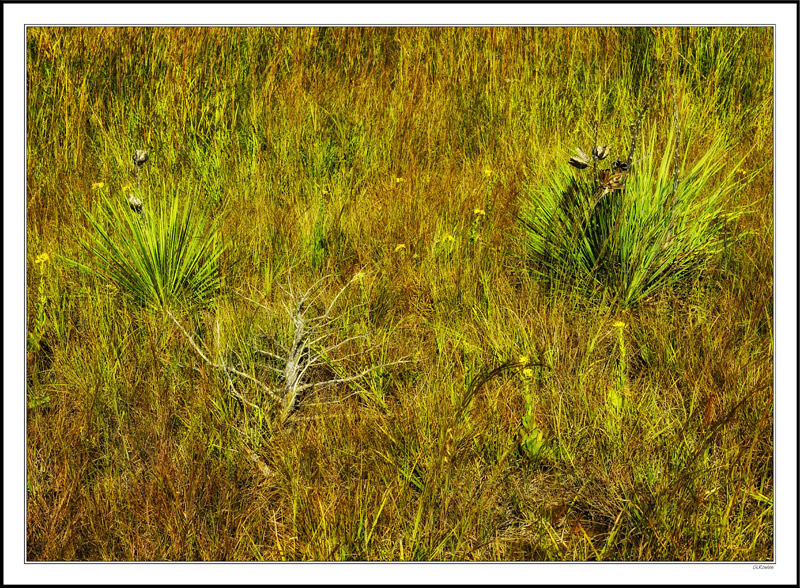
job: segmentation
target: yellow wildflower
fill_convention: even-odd
[[[525,364],[526,366],[529,362],[529,357],[527,356],[520,356],[519,361],[520,364],[524,366]]]
[[[49,256],[46,252],[39,255],[35,258],[35,263],[38,264],[43,263],[49,261]]]
[[[488,178],[489,177],[493,174],[493,170],[488,166],[484,168],[483,171],[484,176]]]
[[[474,208],[474,214],[480,216],[484,216],[486,215],[485,210],[476,208],[475,210]]]
[[[452,235],[448,235],[442,240],[445,242],[452,242],[454,241],[454,237]]]
[[[396,246],[394,251],[397,252],[401,251],[401,250],[405,249],[405,244],[403,244],[401,243]]]
[[[95,182],[97,183],[92,183],[91,189],[95,191],[103,188],[105,184],[102,182]]]
[[[525,368],[522,373],[525,378],[531,378],[533,375],[533,370],[530,368]]]
[[[398,184],[404,181],[404,179],[400,177],[395,177],[394,180],[396,184]]]
[[[626,325],[627,324],[621,321],[617,321],[612,324],[612,327],[620,328],[624,328]]]

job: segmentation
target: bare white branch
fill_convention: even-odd
[[[287,275],[285,286],[277,284],[286,297],[281,303],[291,323],[291,341],[288,348],[260,329],[256,339],[262,337],[269,338],[274,346],[270,350],[260,348],[253,342],[248,343],[251,350],[267,360],[253,364],[279,375],[282,382],[280,389],[272,388],[254,376],[227,365],[224,357],[230,350],[223,353],[218,318],[215,327],[216,361],[212,361],[171,313],[169,315],[204,362],[225,374],[233,395],[249,406],[254,406],[235,386],[232,375],[254,382],[282,407],[282,421],[297,420],[292,415],[308,390],[325,388],[353,383],[379,370],[411,361],[408,357],[389,362],[381,361],[357,374],[347,375],[343,363],[357,356],[374,357],[381,344],[372,345],[372,336],[364,332],[348,336],[348,331],[363,330],[362,323],[348,320],[355,313],[361,313],[368,307],[366,303],[360,303],[343,312],[344,320],[333,314],[346,289],[365,276],[366,272],[360,271],[340,288],[326,306],[319,303],[325,293],[324,283],[332,279],[332,275],[323,276],[305,290],[298,290]],[[336,377],[320,382],[309,376],[311,369],[325,365],[334,371]],[[266,305],[240,292],[235,292],[238,296],[262,309],[271,311]],[[247,365],[236,351],[232,351],[234,360],[241,365]],[[356,391],[337,402],[361,393]]]
[[[374,366],[356,375],[329,380],[322,382],[305,384],[296,388],[299,393],[311,388],[337,385],[358,380],[377,370],[394,365],[408,363],[414,361],[404,357],[403,359]]]
[[[251,347],[255,352],[275,360],[280,361],[285,361],[285,358],[271,352],[258,348],[253,345]]]
[[[270,310],[270,308],[263,304],[253,299],[248,297],[237,291],[233,291],[235,292],[233,293],[246,300],[265,310]]]
[[[201,358],[209,365],[214,368],[225,372],[229,372],[254,382],[266,392],[274,401],[280,401],[280,398],[272,390],[257,379],[250,375],[225,365],[216,363],[210,360],[202,351],[189,334],[180,323],[172,314],[168,309],[167,313],[172,319]]]
[[[270,370],[277,374],[282,375],[284,372],[284,370],[276,368],[267,364],[263,363],[258,363],[256,364],[260,366]]]

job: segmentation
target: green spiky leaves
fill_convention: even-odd
[[[97,218],[86,213],[91,229],[80,242],[93,258],[91,265],[76,264],[98,277],[110,281],[121,291],[145,306],[164,308],[183,301],[202,303],[210,302],[219,290],[220,280],[218,269],[218,261],[224,249],[217,230],[188,200],[181,206],[178,199],[172,199],[171,204],[162,203],[153,210],[147,206],[138,214],[126,206],[106,201],[101,213]]]
[[[686,171],[679,182],[674,181],[675,133],[668,135],[660,163],[655,164],[656,134],[653,130],[648,138],[643,159],[633,165],[623,190],[598,190],[590,174],[564,166],[557,168],[543,184],[529,188],[529,200],[520,213],[524,242],[529,255],[532,270],[547,282],[580,289],[587,293],[601,291],[609,292],[620,306],[632,306],[661,290],[689,282],[700,276],[724,245],[724,230],[728,221],[742,213],[728,211],[727,200],[736,185],[733,175],[737,166],[729,159],[730,149],[722,140],[714,141],[690,169],[685,158],[680,168]]]

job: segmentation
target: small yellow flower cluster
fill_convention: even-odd
[[[395,177],[394,180],[396,184],[398,184],[405,181],[403,178],[399,177]]]
[[[533,377],[533,370],[528,367],[523,367],[528,365],[530,362],[529,356],[523,355],[519,357],[518,362],[523,368],[521,372],[524,379],[529,379]]]
[[[454,242],[455,239],[454,238],[452,235],[448,235],[444,237],[443,242],[445,243],[450,242]]]
[[[46,262],[50,260],[49,256],[46,252],[39,255],[35,258],[35,264],[45,263]]]
[[[475,210],[474,208],[474,214],[478,216],[486,216],[485,210],[476,208]]]
[[[495,172],[488,166],[487,166],[483,169],[483,173],[485,177],[489,177]]]
[[[106,185],[102,182],[95,182],[97,183],[92,183],[91,189],[94,191],[96,191],[101,189]]]
[[[628,325],[625,323],[621,321],[617,321],[612,324],[612,327],[619,328],[623,328]]]
[[[397,252],[401,251],[402,250],[406,248],[405,244],[401,243],[396,246],[394,251]]]

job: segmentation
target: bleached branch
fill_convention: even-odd
[[[250,375],[220,363],[216,363],[212,361],[206,356],[195,342],[191,336],[168,309],[167,313],[172,319],[198,354],[202,358],[205,363],[214,368],[222,371],[232,373],[255,383],[260,387],[275,401],[280,401],[280,398],[272,390],[257,379]],[[255,405],[251,405],[257,408],[259,408]]]
[[[268,351],[258,348],[254,346],[251,346],[254,351],[260,354],[275,360],[280,361],[286,360],[283,357]]]
[[[338,385],[358,380],[377,370],[391,366],[410,362],[413,361],[406,358],[374,366],[356,375],[329,380],[322,382],[305,384],[297,388],[297,392],[299,393],[311,388]]]
[[[333,313],[345,290],[364,276],[366,272],[359,272],[338,290],[327,305],[319,304],[325,290],[322,285],[333,276],[323,276],[304,291],[297,289],[288,277],[285,286],[277,284],[286,297],[281,303],[291,323],[291,341],[288,348],[261,330],[259,336],[272,339],[273,350],[262,349],[253,343],[249,343],[251,350],[266,359],[267,363],[254,362],[278,375],[283,380],[279,389],[272,388],[257,378],[239,369],[226,365],[220,345],[219,324],[215,325],[217,356],[216,361],[212,361],[171,313],[169,315],[204,362],[225,374],[233,395],[249,406],[255,406],[235,387],[231,374],[252,381],[267,393],[269,397],[281,406],[282,422],[286,423],[294,413],[305,392],[309,390],[349,384],[360,380],[379,370],[412,361],[407,357],[392,362],[381,362],[350,376],[342,368],[343,363],[358,355],[373,357],[379,345],[373,345],[369,333],[346,336],[346,331],[354,325],[346,321],[337,327],[334,323],[340,319]],[[309,377],[312,369],[324,365],[333,370],[336,377],[321,382]],[[271,310],[266,305],[237,291],[238,296],[262,309]],[[357,342],[365,342],[367,349],[337,354]],[[367,307],[366,303],[359,303],[346,312],[358,312]],[[233,351],[234,362],[245,365],[240,355]],[[338,402],[361,393],[357,390]]]

